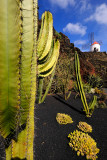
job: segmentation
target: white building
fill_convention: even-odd
[[[93,52],[100,52],[100,44],[99,43],[95,41],[90,47],[90,51]]]

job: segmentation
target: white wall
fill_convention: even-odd
[[[93,52],[94,52],[94,48],[96,48],[97,52],[100,52],[100,44],[92,44],[94,45],[90,46],[90,51]]]

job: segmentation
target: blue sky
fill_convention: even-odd
[[[99,41],[100,40],[103,42],[101,46],[101,51],[106,51],[107,53],[107,0],[38,0],[39,6],[39,18],[41,17],[42,13],[46,10],[50,11],[53,15],[53,24],[56,31],[61,32],[68,36],[70,40],[70,42],[75,44],[75,46],[80,48],[82,50],[81,46],[88,43],[88,34],[92,32],[94,32],[94,37],[95,41]]]

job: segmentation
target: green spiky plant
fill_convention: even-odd
[[[95,106],[97,102],[97,98],[98,97],[94,96],[92,101],[90,103],[88,107],[88,105],[85,94],[83,87],[83,85],[80,72],[80,66],[79,57],[76,51],[75,53],[75,68],[77,83],[78,89],[80,94],[82,103],[84,108],[84,112],[85,112],[87,117],[91,116]]]
[[[38,64],[38,94],[37,103],[41,103],[45,100],[46,96],[47,95],[51,85],[55,72],[56,63],[58,59],[59,53],[59,49],[60,45],[58,39],[56,42],[53,38],[53,23],[52,14],[49,13],[51,12],[45,12],[42,17],[41,29],[40,32],[37,45]],[[43,96],[43,82],[44,78],[50,75],[51,73],[51,77],[48,86],[47,85],[46,90]],[[43,40],[43,36],[44,38],[44,43]]]
[[[48,44],[50,47],[51,41],[50,43],[51,36],[47,34],[48,27],[50,26],[50,21],[52,21],[52,17],[51,12],[45,12],[42,17],[44,24],[43,30],[44,34],[43,35],[41,31],[37,44],[37,31],[38,21],[37,14],[38,0],[1,0],[0,3],[0,85],[0,134],[4,137],[6,144],[6,160],[17,159],[22,159],[33,160],[33,152],[34,130],[34,109],[36,93],[36,79],[37,75],[41,75],[41,77],[52,73],[53,67],[56,63],[56,62],[52,65],[50,59],[47,65],[41,61],[47,56],[48,52]],[[59,48],[59,41],[55,41],[55,46]],[[57,61],[56,54],[58,57],[58,53],[54,52],[57,53],[53,56]],[[38,58],[41,63],[40,65],[37,65]],[[8,137],[12,140],[7,144]],[[48,21],[48,24],[47,21],[48,17],[51,17]]]
[[[53,78],[55,73],[56,63],[58,59],[59,53],[59,49],[60,45],[58,39],[57,41],[53,40],[52,43],[51,45],[50,43],[50,47],[49,54],[47,51],[47,55],[42,61],[42,65],[40,61],[38,61],[39,65],[38,63],[38,73],[39,71],[38,78],[39,82],[38,87],[38,93],[37,97],[38,95],[37,103],[43,103],[44,99],[45,101],[46,95],[47,95],[52,83]],[[44,95],[43,92],[43,84],[44,84],[43,82],[45,77],[49,76],[51,73],[51,76],[49,82],[47,86]]]

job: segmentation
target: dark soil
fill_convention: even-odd
[[[36,133],[35,142],[35,159],[38,160],[85,160],[86,158],[81,156],[77,156],[75,151],[71,151],[73,150],[68,146],[69,140],[67,137],[70,132],[72,132],[77,129],[77,125],[80,121],[84,121],[91,125],[93,127],[93,131],[89,135],[97,142],[97,146],[100,150],[99,154],[98,155],[98,160],[106,160],[107,158],[107,109],[103,109],[99,108],[95,110],[91,118],[87,118],[83,112],[82,109],[82,104],[80,98],[74,99],[74,95],[72,95],[68,101],[64,101],[62,97],[58,95],[47,96],[45,103],[36,106],[36,110],[35,114],[36,118],[36,126],[35,135]],[[63,125],[59,125],[56,120],[56,114],[58,113],[64,113],[69,114],[72,118],[74,122],[71,124]]]
[[[93,131],[89,135],[93,138],[94,138],[97,143],[97,147],[100,149],[100,153],[98,155],[98,160],[106,160],[107,158],[107,109],[95,109],[95,110],[91,118],[87,118],[83,112],[83,109],[81,101],[79,97],[75,99],[74,100],[75,95],[73,93],[69,100],[65,101],[64,100],[61,95],[51,95],[47,97],[45,103],[38,105],[36,105],[35,114],[35,132],[34,149],[34,153],[35,157],[34,160],[85,160],[86,158],[81,156],[77,156],[75,151],[71,151],[73,150],[68,146],[69,140],[67,137],[70,132],[72,132],[77,129],[77,125],[80,121],[84,121],[91,125],[93,127]],[[63,125],[59,125],[56,120],[56,114],[58,113],[62,113],[69,114],[72,118],[74,122],[71,124]],[[5,157],[4,146],[2,138],[0,136],[0,160],[5,160]]]

